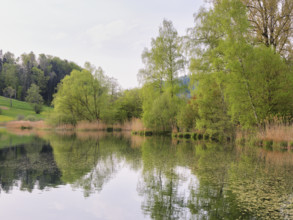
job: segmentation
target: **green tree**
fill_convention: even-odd
[[[154,100],[152,107],[144,116],[144,121],[146,126],[155,130],[162,131],[170,131],[174,128],[176,127],[176,117],[179,107],[182,102],[181,101],[178,97],[174,96],[175,97],[170,97],[167,93],[163,93],[165,94],[161,95]]]
[[[36,67],[33,67],[32,70],[32,82],[37,85],[38,85],[41,91],[41,93],[44,93],[47,85],[47,80],[48,82],[49,77],[47,77],[44,75],[44,71],[43,71],[40,69]]]
[[[17,69],[15,64],[8,63],[4,63],[3,67],[2,68],[2,78],[5,86],[7,87],[11,87],[16,91],[18,84]],[[16,97],[16,92],[14,95],[15,99]]]
[[[250,25],[247,16],[247,7],[239,0],[222,0],[213,5],[215,6],[207,11],[202,10],[197,17],[198,20],[196,28],[189,32],[191,41],[189,44],[194,46],[191,51],[194,53],[190,68],[195,77],[199,81],[194,81],[199,85],[198,94],[198,102],[200,119],[196,126],[207,128],[217,128],[221,130],[221,124],[227,125],[229,120],[235,125],[240,125],[243,127],[259,126],[263,125],[265,120],[272,118],[276,116],[284,118],[292,118],[292,96],[291,98],[292,78],[290,74],[290,70],[279,54],[269,47],[254,44],[248,36],[250,36]],[[212,122],[211,114],[218,114],[222,115],[219,119],[226,119],[221,123],[220,121]],[[201,36],[206,36],[205,40]],[[213,127],[218,124],[219,126]]]
[[[142,57],[143,63],[145,64],[145,68],[140,70],[138,76],[140,81],[144,83],[153,83],[154,87],[162,93],[164,91],[164,87],[173,97],[178,91],[178,73],[184,69],[185,59],[184,60],[181,44],[181,40],[178,34],[171,21],[164,20],[163,25],[159,29],[159,36],[151,41],[151,50],[146,48],[143,52]]]
[[[42,109],[43,99],[41,95],[40,94],[40,90],[38,86],[34,84],[33,83],[29,89],[28,89],[26,98],[24,99],[32,105],[36,114],[38,114],[40,113]]]
[[[144,84],[142,91],[143,103],[143,115],[142,115],[144,123],[149,127],[156,130],[170,130],[176,123],[176,116],[178,108],[178,99],[176,96],[180,90],[180,84],[178,78],[180,72],[184,70],[185,60],[182,50],[181,40],[171,21],[164,20],[162,25],[159,29],[159,36],[152,40],[151,45],[151,49],[145,49],[142,55],[142,58],[145,68],[140,70],[138,76],[139,80]]]
[[[115,106],[115,119],[118,121],[122,122],[131,120],[133,118],[141,118],[142,112],[142,101],[141,94],[140,90],[136,88],[137,89],[132,89],[123,91],[123,94],[117,100]]]
[[[176,118],[177,120],[177,124],[178,126],[181,130],[186,131],[194,130],[196,126],[196,121],[198,118],[198,106],[196,102],[196,97],[193,97],[181,106]]]
[[[10,107],[12,107],[12,97],[14,96],[15,92],[15,90],[11,87],[10,86],[6,87],[3,91],[4,95],[5,96],[10,98]]]
[[[58,92],[54,96],[53,105],[54,103],[54,111],[55,115],[60,122],[69,122],[74,124],[80,120],[86,120],[90,121],[103,119],[104,114],[107,110],[107,104],[109,97],[108,93],[108,89],[103,82],[104,77],[103,72],[97,71],[94,72],[94,76],[93,74],[87,70],[77,71],[79,70],[73,70],[70,75],[65,77],[61,82],[58,87]]]

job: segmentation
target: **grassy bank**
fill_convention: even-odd
[[[237,143],[241,145],[247,145],[259,147],[262,147],[268,150],[293,150],[293,125],[291,125],[279,122],[275,122],[270,124],[267,124],[264,128],[260,129],[256,129],[255,131],[245,132],[237,132],[236,139]]]
[[[70,124],[63,124],[55,125],[50,123],[50,119],[49,119],[45,121],[28,121],[24,120],[10,121],[6,123],[6,127],[11,130],[20,129],[33,130],[31,129],[40,130],[49,130],[64,131],[68,131],[73,132],[71,131],[91,132],[104,131],[108,132],[119,131],[126,131],[130,132],[134,129],[140,128],[141,129],[142,124],[140,120],[139,119],[135,119],[123,123],[107,124],[103,122],[99,121],[87,122],[89,121],[82,121],[78,122],[75,126]]]
[[[43,106],[43,110],[40,114],[36,114],[30,104],[26,102],[16,100],[12,99],[12,107],[10,107],[10,99],[2,96],[0,96],[0,107],[1,111],[0,118],[0,122],[5,122],[14,120],[34,118],[33,119],[41,120],[45,119],[47,115],[52,109],[52,108],[45,106]]]

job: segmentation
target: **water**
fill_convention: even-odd
[[[169,138],[146,138],[119,133],[115,134],[99,133],[55,134],[43,132],[36,134],[21,132],[17,134],[11,134],[2,129],[0,133],[0,219],[182,219],[293,219],[293,152],[271,151],[259,148],[228,145],[222,145],[214,143],[174,141]]]

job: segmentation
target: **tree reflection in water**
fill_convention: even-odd
[[[14,186],[18,187],[22,190],[26,190],[30,192],[35,188],[41,189],[41,190],[49,186],[52,187],[62,184],[61,178],[61,173],[55,162],[51,146],[45,141],[41,139],[37,138],[33,138],[31,143],[21,144],[14,146],[6,148],[2,148],[0,151],[0,187],[3,191],[8,192],[12,190]]]
[[[124,168],[136,172],[138,182],[136,190],[142,199],[141,206],[143,214],[155,219],[292,219],[293,201],[293,156],[291,152],[270,151],[253,147],[242,147],[212,143],[173,141],[169,138],[157,137],[147,138],[131,136],[96,133],[79,133],[72,135],[45,134],[40,138],[31,136],[24,138],[21,145],[22,137],[12,143],[9,138],[0,137],[4,140],[0,146],[0,187],[3,192],[11,192],[14,187],[31,192],[37,188],[41,190],[59,186],[69,184],[75,189],[82,189],[85,197],[103,190],[106,184]]]

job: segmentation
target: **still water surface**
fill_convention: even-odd
[[[190,142],[173,141],[169,138],[144,138],[127,134],[86,133],[68,134],[56,134],[48,133],[15,135],[4,130],[0,131],[0,219],[135,219],[293,219],[293,153],[289,151],[284,152],[268,150],[259,148],[228,145],[224,146],[216,143]]]

